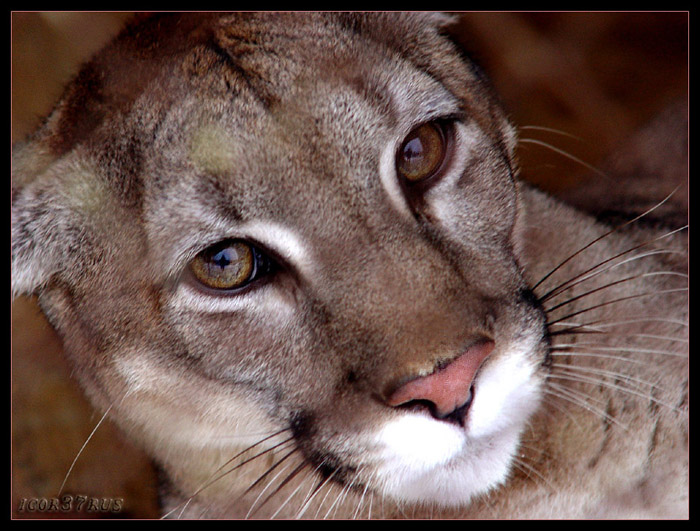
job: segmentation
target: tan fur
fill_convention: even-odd
[[[45,124],[13,157],[13,292],[36,293],[49,320],[62,337],[77,377],[89,397],[149,453],[165,475],[164,512],[172,517],[349,517],[368,514],[383,517],[575,518],[682,517],[687,514],[687,246],[682,233],[662,237],[666,229],[636,222],[602,238],[611,227],[516,181],[515,134],[488,85],[445,35],[448,17],[413,14],[204,14],[140,19],[85,66]],[[496,344],[477,376],[473,414],[488,416],[487,385],[497,400],[498,378],[522,377],[523,402],[507,403],[482,436],[470,438],[441,474],[474,465],[462,480],[449,478],[450,490],[476,489],[459,504],[444,500],[405,501],[390,495],[395,475],[387,471],[381,428],[430,418],[387,405],[389,395],[401,382],[432,372],[484,336]],[[269,281],[235,295],[220,296],[197,288],[186,266],[199,251],[226,238],[248,239],[272,253],[281,266]],[[454,147],[445,177],[425,189],[407,191],[394,184],[394,154],[402,139],[419,123],[437,118],[454,120]],[[610,269],[546,301],[534,298],[599,264]],[[245,459],[290,437],[294,440],[248,463]],[[445,421],[431,419],[428,429],[445,430]],[[624,259],[657,249],[664,251],[624,263]],[[556,335],[569,325],[587,333]]]

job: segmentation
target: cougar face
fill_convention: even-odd
[[[459,506],[507,481],[522,432],[538,408],[551,361],[545,315],[524,274],[526,234],[514,163],[515,134],[482,77],[442,32],[443,18],[414,15],[210,14],[185,16],[163,15],[136,22],[85,66],[42,129],[15,153],[13,184],[13,288],[16,293],[38,293],[42,308],[62,337],[78,377],[89,396],[152,454],[177,492],[187,497],[239,451],[279,452],[283,457],[254,483],[284,463],[289,479],[302,470],[360,493],[370,490],[401,502]],[[215,499],[234,497],[234,474],[211,487]]]

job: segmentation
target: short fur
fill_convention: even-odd
[[[487,82],[444,33],[449,17],[414,14],[289,14],[160,15],[137,20],[83,68],[43,126],[13,153],[12,278],[14,294],[37,294],[44,313],[61,335],[79,381],[93,402],[147,450],[164,474],[164,514],[188,517],[349,517],[359,514],[457,517],[684,517],[687,511],[687,243],[684,234],[637,222],[616,229],[516,181],[515,133]],[[430,373],[484,337],[496,345],[476,377],[474,398],[464,428],[433,417],[424,410],[388,406],[388,396],[403,382]],[[246,239],[264,248],[280,266],[270,278],[234,295],[222,295],[199,288],[186,266],[201,250],[226,238]],[[437,118],[454,122],[454,148],[441,181],[418,191],[398,184],[393,157],[403,138],[418,124]]]

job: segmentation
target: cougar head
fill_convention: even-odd
[[[261,433],[285,432],[292,438],[295,454],[324,477],[407,501],[459,504],[505,480],[522,429],[538,403],[547,351],[542,312],[524,281],[518,257],[518,198],[514,177],[514,132],[479,72],[445,34],[446,17],[411,14],[215,14],[178,16],[169,14],[137,21],[83,68],[43,127],[13,154],[12,271],[14,293],[36,293],[44,311],[63,338],[76,375],[94,402],[139,440],[166,469],[184,470],[209,448],[226,453],[261,439]]]

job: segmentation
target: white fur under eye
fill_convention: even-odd
[[[438,218],[450,219],[452,204],[450,195],[443,198],[439,190],[443,188],[447,189],[446,185],[452,184],[459,178],[473,151],[475,146],[479,141],[480,132],[475,123],[466,124],[456,121],[454,125],[453,153],[449,164],[440,180],[443,186],[438,185],[427,190],[425,195],[431,202],[432,207],[438,214]],[[407,218],[413,217],[396,171],[396,146],[392,143],[385,147],[380,157],[380,176],[381,182],[392,205],[396,211]]]
[[[268,221],[254,221],[241,226],[238,230],[244,235],[242,239],[252,239],[275,251],[289,262],[300,275],[306,276],[312,272],[313,260],[308,245],[305,245],[303,238],[300,234],[281,224]]]
[[[213,293],[206,293],[183,281],[178,288],[171,302],[172,308],[186,308],[191,311],[210,313],[235,312],[245,312],[269,316],[288,317],[292,310],[289,299],[284,297],[272,285],[266,285],[256,289],[243,292],[239,294],[221,295]]]
[[[280,314],[286,314],[290,307],[290,301],[279,293],[273,285],[263,285],[258,288],[237,293],[215,292],[207,293],[194,287],[189,282],[181,281],[171,302],[174,308],[180,305],[191,310],[212,313],[241,311]],[[217,220],[216,238],[209,236],[207,240],[235,239],[258,242],[265,248],[273,250],[282,257],[299,276],[307,276],[313,272],[313,262],[310,254],[300,235],[280,224],[266,221],[256,221],[229,228],[222,220]],[[186,264],[186,260],[179,261]]]

